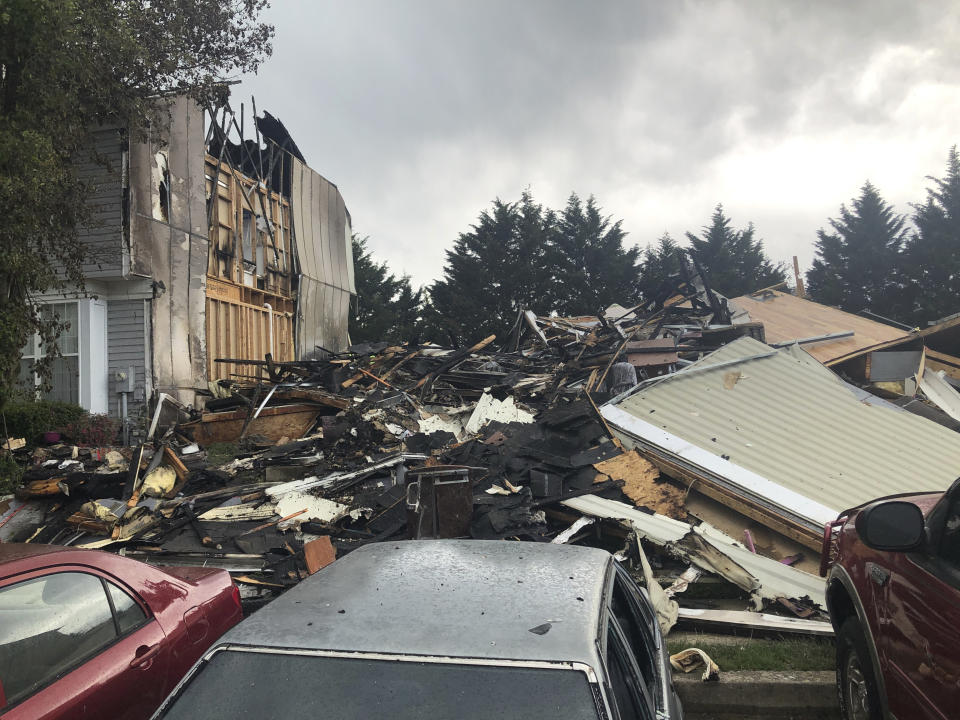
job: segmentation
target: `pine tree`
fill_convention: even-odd
[[[549,311],[553,278],[549,265],[551,240],[556,226],[556,215],[535,202],[527,190],[519,202],[511,203],[495,200],[491,209],[482,211],[477,222],[469,232],[461,233],[453,248],[447,251],[443,276],[429,287],[429,304],[426,311],[427,338],[435,342],[462,345],[493,334],[503,337],[514,323],[520,310],[529,309],[539,314]]]
[[[706,274],[712,289],[728,297],[736,297],[782,282],[787,278],[782,264],[774,265],[765,254],[761,240],[754,238],[755,228],[751,222],[745,230],[734,230],[729,219],[724,215],[722,205],[718,204],[711,218],[710,224],[704,227],[700,237],[688,232],[687,237],[691,244],[692,254]]]
[[[350,336],[353,343],[383,341],[392,342],[415,341],[421,329],[420,313],[422,290],[413,290],[408,275],[397,278],[389,272],[386,264],[375,262],[367,247],[368,238],[361,238],[354,234],[352,238],[354,261],[354,273],[357,295],[350,312]]]
[[[661,294],[674,286],[669,279],[680,273],[679,253],[683,252],[679,244],[666,232],[657,242],[655,246],[648,245],[644,252],[640,267],[640,279],[637,286],[643,302],[650,302],[658,299]]]
[[[903,266],[906,283],[905,315],[918,325],[960,312],[960,156],[955,145],[949,150],[946,175],[942,178],[928,177],[934,187],[928,188],[926,202],[914,206],[914,221],[917,231],[905,244]]]
[[[639,270],[638,263],[640,252],[637,247],[624,248],[623,243],[626,233],[622,228],[622,221],[611,222],[611,217],[601,215],[601,209],[592,195],[585,203],[573,192],[559,217],[553,244],[553,265],[555,283],[555,296],[552,309],[562,316],[599,314],[613,302],[629,305],[636,299]]]
[[[893,318],[900,314],[898,307],[901,295],[898,268],[902,248],[907,238],[906,220],[884,201],[877,189],[868,181],[862,186],[860,195],[852,200],[852,206],[840,205],[840,218],[827,221],[834,231],[818,230],[816,246],[816,258],[806,276],[807,290],[813,300],[852,312],[866,309],[880,315]]]

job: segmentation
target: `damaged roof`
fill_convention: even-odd
[[[737,310],[748,313],[750,321],[758,321],[763,323],[766,341],[773,344],[837,333],[853,331],[854,336],[809,344],[804,347],[817,360],[828,365],[848,359],[872,348],[897,340],[914,337],[910,332],[832,307],[801,298],[791,294],[771,290],[729,300],[730,305]]]
[[[224,635],[220,644],[475,658],[583,662],[596,667],[596,644],[603,588],[612,557],[606,551],[580,546],[477,540],[425,540],[369,544],[357,550],[304,581]]]
[[[842,381],[798,346],[777,350],[745,336],[709,355],[683,371],[652,381],[615,405],[604,406],[603,414],[625,440],[707,470],[743,496],[776,507],[784,515],[816,528],[842,511],[881,496],[912,490],[945,491],[960,473],[960,435],[921,417],[860,402]]]

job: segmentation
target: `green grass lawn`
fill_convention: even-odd
[[[723,638],[719,641],[706,635],[692,645],[687,635],[682,638],[667,638],[667,646],[670,653],[674,654],[690,647],[697,647],[707,653],[719,666],[722,671],[749,670],[798,671],[809,670],[833,670],[835,666],[835,647],[832,639],[791,637],[779,639]]]
[[[236,458],[238,451],[237,444],[232,442],[224,442],[222,443],[212,443],[206,447],[207,455],[207,465],[214,467],[227,463]]]

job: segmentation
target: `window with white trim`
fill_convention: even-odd
[[[42,392],[41,379],[34,367],[34,363],[46,356],[46,349],[39,336],[35,335],[29,339],[23,350],[20,369],[20,384],[26,388],[34,388],[40,398],[79,404],[79,330],[78,303],[74,301],[45,304],[40,311],[45,320],[55,319],[66,324],[58,340],[61,357],[54,358],[51,363],[51,389],[47,392]]]

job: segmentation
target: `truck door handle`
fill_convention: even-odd
[[[884,568],[876,564],[871,563],[869,567],[869,574],[872,581],[877,585],[882,587],[886,584],[890,576],[890,572]]]
[[[160,644],[158,643],[151,646],[142,645],[137,648],[134,659],[129,664],[131,668],[137,668],[147,664],[160,652]]]

